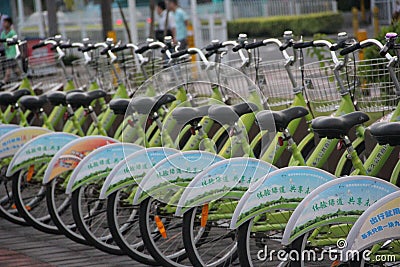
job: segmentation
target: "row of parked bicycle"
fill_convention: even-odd
[[[24,42],[17,37],[1,41],[17,47],[17,60],[25,73],[21,82],[0,93],[0,159],[0,215],[9,221],[53,234],[62,234],[75,241],[115,255],[125,254],[143,264],[169,266],[267,266],[394,266],[400,264],[400,201],[399,180],[400,164],[396,148],[400,143],[399,69],[397,34],[387,33],[385,45],[374,39],[357,42],[342,32],[334,44],[327,40],[297,41],[289,30],[281,40],[274,38],[251,42],[242,33],[236,41],[214,41],[207,47],[181,50],[167,37],[164,43],[150,40],[141,45],[115,43],[111,40],[95,44],[86,39],[76,44],[57,36],[41,41],[33,49],[49,46],[56,55],[42,60],[42,67],[56,63],[58,71],[38,75],[38,80],[54,76],[63,80],[63,85],[49,90],[38,90],[43,83],[32,86],[30,78],[41,57],[30,57],[26,69],[19,55]],[[306,49],[322,49],[331,59],[312,62],[303,55]],[[378,58],[358,60],[357,51],[373,46]],[[83,56],[71,68],[63,65],[66,52]],[[271,53],[282,55],[281,60],[267,60]],[[276,52],[263,49],[274,46]],[[196,55],[200,61],[190,61]]]

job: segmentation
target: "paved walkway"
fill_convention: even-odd
[[[37,267],[66,266],[70,267],[77,266],[92,266],[107,267],[116,266],[120,267],[125,266],[130,266],[141,267],[146,265],[138,263],[126,256],[117,256],[104,253],[92,247],[82,245],[74,242],[63,236],[52,235],[43,233],[31,227],[18,226],[0,218],[0,267]]]

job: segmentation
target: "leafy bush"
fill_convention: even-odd
[[[340,30],[343,20],[341,13],[327,12],[319,13],[303,15],[289,16],[275,16],[269,17],[247,18],[243,18],[228,22],[228,36],[231,38],[236,38],[239,33],[247,33],[249,37],[262,37],[264,38],[281,36],[285,30],[292,30],[297,35],[302,35],[311,36],[316,33],[328,33],[326,34],[336,33]]]

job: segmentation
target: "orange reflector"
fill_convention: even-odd
[[[27,211],[31,211],[31,207],[27,205],[25,207]]]
[[[12,209],[16,209],[16,205],[14,203],[11,207]]]
[[[30,182],[32,179],[34,172],[34,165],[31,165],[28,170],[27,175],[27,182]]]
[[[332,264],[331,267],[335,267],[339,266],[340,262],[339,260],[335,260]]]
[[[158,229],[160,233],[163,238],[167,238],[166,230],[163,223],[158,215],[156,215],[155,218],[154,218]]]
[[[201,221],[201,227],[205,227],[207,223],[209,211],[209,207],[208,204],[204,204],[202,208]]]

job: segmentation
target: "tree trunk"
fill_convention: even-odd
[[[52,0],[46,0],[47,10],[49,34],[51,36],[58,34],[58,25],[57,10],[56,1]]]
[[[102,20],[103,34],[104,40],[107,38],[108,34],[108,32],[113,30],[112,18],[111,3],[113,1],[109,0],[101,0],[101,8]]]

